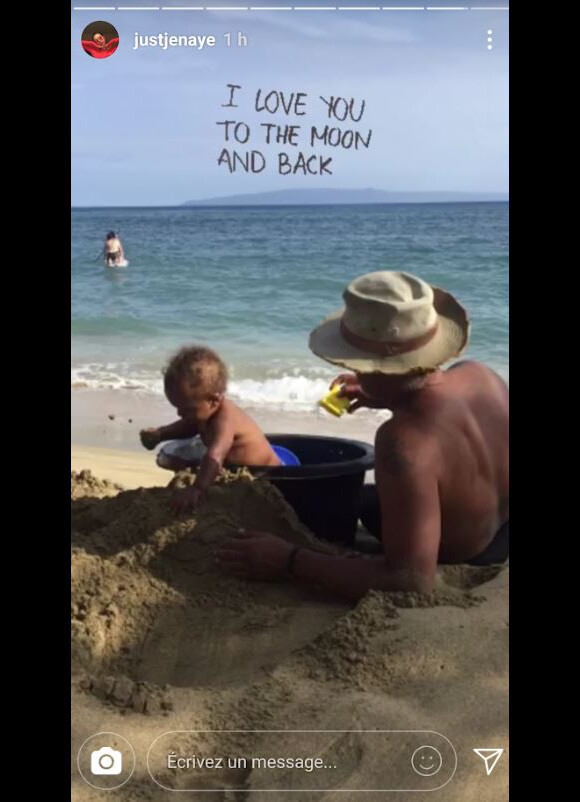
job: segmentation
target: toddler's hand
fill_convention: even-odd
[[[170,508],[177,514],[194,511],[203,498],[203,492],[193,485],[187,488],[176,491],[173,495],[170,501]]]
[[[161,442],[158,429],[152,428],[140,430],[140,439],[143,446],[149,450],[153,450]]]

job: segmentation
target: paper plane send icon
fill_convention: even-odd
[[[474,748],[473,751],[485,761],[486,774],[489,776],[492,772],[504,751],[502,748]]]

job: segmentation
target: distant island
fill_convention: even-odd
[[[421,192],[393,192],[371,189],[288,189],[283,190],[233,195],[186,201],[182,206],[250,206],[273,205],[313,205],[427,203],[490,202],[504,202],[509,200],[509,193]]]

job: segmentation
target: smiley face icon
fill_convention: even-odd
[[[435,775],[442,768],[442,757],[440,752],[435,748],[429,745],[423,745],[415,750],[411,758],[411,763],[415,772],[421,776],[428,777]]]

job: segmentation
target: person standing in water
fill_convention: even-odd
[[[121,266],[125,259],[122,243],[117,235],[114,231],[109,231],[106,236],[103,250],[106,267],[116,267]]]

